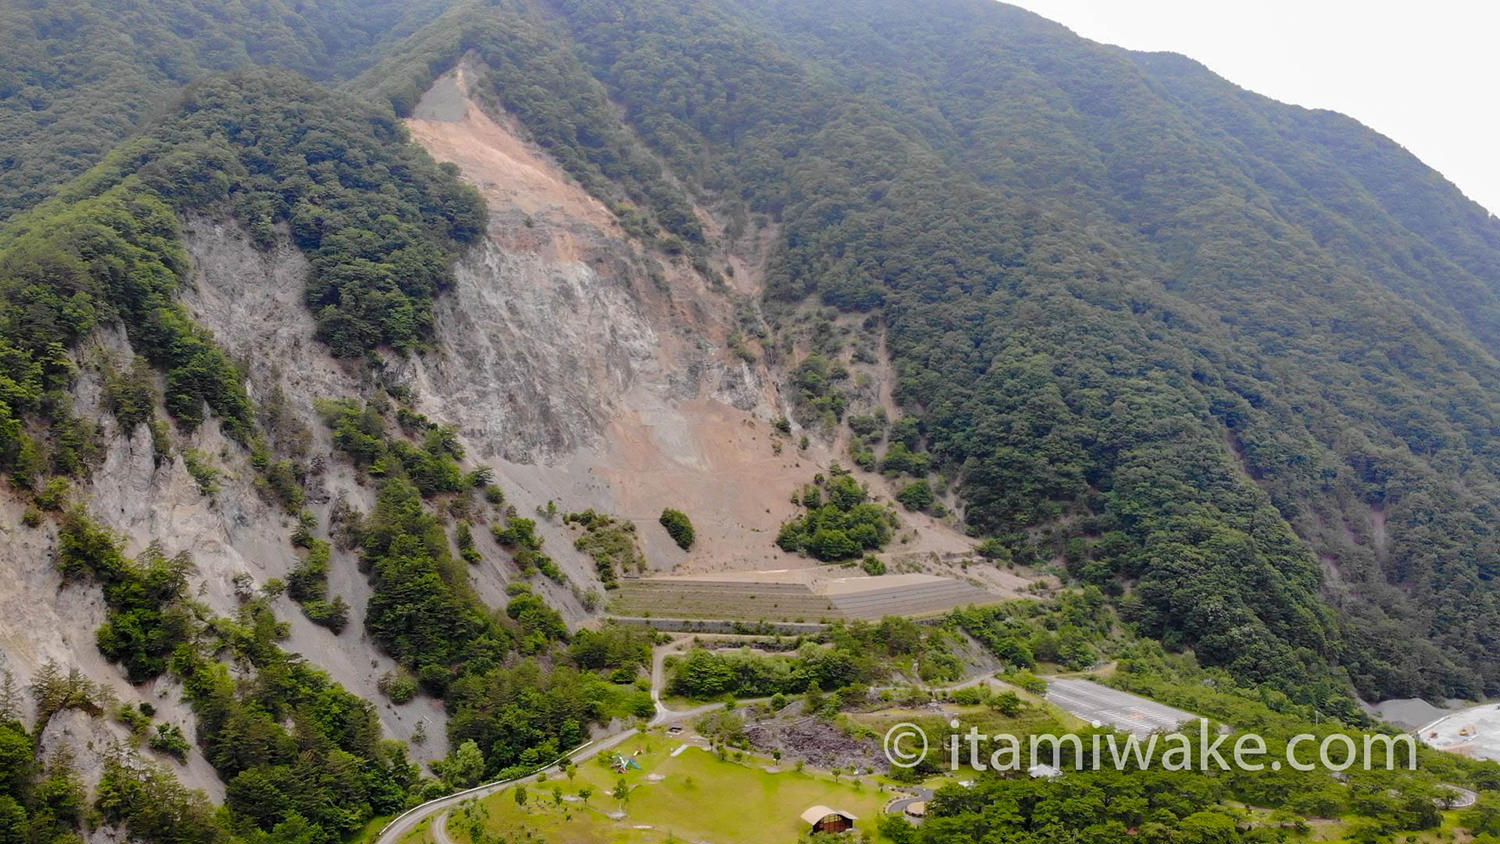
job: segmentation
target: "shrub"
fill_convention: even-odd
[[[208,457],[198,450],[188,449],[182,452],[185,468],[196,482],[202,495],[211,497],[219,491],[218,479],[220,474],[218,469],[211,464]]]
[[[1025,691],[1038,695],[1045,695],[1048,688],[1047,681],[1029,670],[1023,669],[1012,672],[1006,675],[1006,680],[1014,684]]]
[[[1020,714],[1024,706],[1023,702],[1015,692],[1007,690],[996,695],[988,701],[990,708],[1007,717],[1014,717]]]
[[[112,370],[107,374],[103,400],[106,406],[115,417],[121,428],[127,435],[133,432],[138,425],[153,420],[156,394],[151,371],[144,359],[138,357],[133,360],[129,369],[123,372]]]
[[[407,672],[397,669],[382,675],[377,682],[377,688],[383,694],[394,704],[401,705],[409,702],[416,697],[419,690],[417,680]]]
[[[920,476],[928,472],[931,462],[931,457],[926,453],[911,450],[904,442],[895,442],[887,451],[880,463],[880,470],[887,474],[904,474],[914,476]]]
[[[895,497],[908,511],[924,511],[929,509],[935,501],[935,497],[927,480],[919,480],[906,485],[898,491]]]
[[[186,762],[187,756],[190,750],[190,746],[180,727],[170,723],[157,724],[155,733],[149,741],[150,748],[174,758],[180,762]]]
[[[306,496],[295,465],[289,460],[281,460],[267,465],[263,470],[258,485],[269,498],[282,506],[285,511],[290,514],[298,512],[306,503]]]
[[[541,550],[544,540],[536,532],[536,520],[522,517],[510,517],[505,526],[491,525],[491,532],[496,542],[510,552],[514,561],[527,575],[537,570],[556,582],[563,582],[564,576],[552,558]]]
[[[824,561],[838,561],[856,558],[864,551],[880,550],[889,540],[896,524],[894,514],[868,500],[868,489],[853,478],[848,471],[834,465],[826,478],[821,475],[793,499],[807,509],[803,516],[783,524],[776,541],[783,550],[802,553]]]
[[[35,495],[35,504],[43,510],[55,512],[60,511],[65,507],[71,488],[70,482],[65,478],[50,478]]]
[[[877,409],[874,413],[867,415],[857,415],[849,417],[848,422],[851,432],[860,437],[874,437],[879,438],[883,437],[888,423],[883,409]]]
[[[606,588],[615,588],[619,572],[645,570],[645,559],[635,542],[636,527],[633,522],[616,519],[591,509],[580,513],[569,513],[564,518],[565,523],[582,528],[583,532],[575,541],[575,547],[590,556],[595,562],[600,579]]]
[[[992,560],[1005,561],[1010,559],[1010,552],[1003,541],[994,537],[983,540],[976,546],[975,550],[980,556]]]
[[[658,521],[666,530],[679,547],[685,551],[690,549],[695,539],[695,530],[687,515],[681,511],[671,508],[667,508],[662,511]]]
[[[338,634],[346,627],[349,619],[349,607],[342,597],[337,596],[331,601],[316,600],[307,602],[302,605],[303,613],[310,620]]]
[[[463,519],[457,523],[455,540],[461,558],[466,562],[472,565],[478,564],[482,560],[482,556],[475,544],[472,532],[472,527],[469,521]]]
[[[330,562],[331,550],[326,541],[313,539],[308,543],[307,550],[299,564],[288,574],[287,589],[291,598],[300,603],[325,600],[327,591],[327,574]]]

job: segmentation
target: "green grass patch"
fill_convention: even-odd
[[[384,827],[397,816],[393,814],[384,814],[370,819],[363,827],[344,838],[345,844],[365,844],[376,841]]]
[[[474,809],[453,811],[446,828],[454,844],[485,844],[496,839],[566,841],[581,844],[705,840],[730,844],[783,844],[805,833],[799,814],[811,805],[823,804],[854,813],[859,819],[858,828],[874,831],[884,805],[896,795],[868,781],[857,782],[818,771],[785,769],[773,774],[765,769],[772,761],[747,755],[741,762],[724,759],[693,745],[674,758],[671,754],[683,741],[658,734],[649,734],[628,741],[616,749],[642,766],[619,775],[604,763],[613,752],[579,765],[571,779],[554,774],[547,781],[527,783],[525,805],[517,803],[514,787],[483,799]],[[629,789],[629,798],[623,802],[612,796],[622,778]],[[407,839],[414,844],[434,841],[429,832]],[[575,799],[584,788],[592,790],[587,805]],[[613,819],[607,813],[624,810],[625,818]],[[484,841],[476,841],[472,828],[477,824]],[[553,796],[557,788],[565,798],[559,804]]]

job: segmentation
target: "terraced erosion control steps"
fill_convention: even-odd
[[[798,621],[809,622],[939,614],[961,606],[998,603],[1004,598],[956,579],[928,574],[902,574],[873,576],[851,575],[848,568],[821,568],[663,576],[622,581],[609,606],[615,615],[744,621]]]

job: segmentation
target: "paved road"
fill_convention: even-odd
[[[376,844],[398,844],[424,820],[435,813],[439,813],[434,822],[435,836],[440,844],[452,844],[446,838],[446,817],[449,810],[470,799],[482,798],[506,788],[513,784],[530,782],[537,778],[540,771],[524,777],[491,783],[424,803],[397,817],[384,828],[376,839]],[[637,729],[631,729],[585,745],[565,757],[576,763],[585,761],[622,743],[638,733]],[[554,764],[547,769],[556,769]]]
[[[1472,807],[1476,804],[1478,797],[1477,793],[1469,789],[1445,783],[1442,787],[1458,794],[1451,804],[1447,804],[1448,808],[1455,809],[1464,809]],[[1440,806],[1445,805],[1445,801],[1437,800]]]
[[[1091,723],[1111,726],[1141,736],[1160,731],[1171,731],[1185,722],[1198,720],[1199,716],[1132,694],[1120,691],[1086,680],[1079,679],[1049,678],[1046,700]]]
[[[922,787],[916,787],[912,790],[915,792],[914,796],[899,799],[891,802],[886,808],[886,814],[897,815],[904,814],[907,807],[914,803],[930,801],[935,793],[933,789]]]

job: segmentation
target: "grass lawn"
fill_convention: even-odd
[[[345,844],[358,844],[374,841],[382,830],[396,815],[383,815],[372,818],[359,830],[350,834],[344,838]]]
[[[627,755],[642,750],[635,758],[643,770],[629,770],[623,775],[631,794],[623,804],[610,795],[621,776],[594,759],[580,765],[572,782],[561,776],[527,786],[526,806],[518,806],[512,788],[482,800],[474,812],[455,811],[447,823],[448,835],[457,844],[485,844],[497,837],[591,844],[654,844],[672,839],[728,844],[782,844],[796,840],[805,831],[799,815],[811,805],[822,804],[853,813],[860,819],[856,827],[874,831],[882,808],[895,795],[868,782],[856,785],[848,777],[836,782],[829,774],[786,770],[773,774],[763,769],[771,760],[747,756],[744,762],[724,761],[699,747],[690,747],[674,758],[670,753],[683,742],[660,734],[647,734],[618,748]],[[564,800],[559,806],[552,796],[555,787],[565,795],[576,795],[585,786],[593,789],[588,805]],[[468,829],[475,820],[483,827],[486,842],[476,842]],[[407,839],[411,844],[433,841],[429,830],[423,830]],[[606,813],[623,809],[627,817],[612,820]]]
[[[1391,834],[1385,840],[1400,842],[1415,842],[1419,844],[1438,844],[1442,842],[1469,842],[1473,838],[1457,824],[1457,812],[1444,812],[1444,824],[1437,829],[1405,832],[1399,831]],[[1327,842],[1331,844],[1346,844],[1350,841],[1349,834],[1356,824],[1354,819],[1321,819],[1309,821],[1310,832],[1301,840],[1313,842]]]

